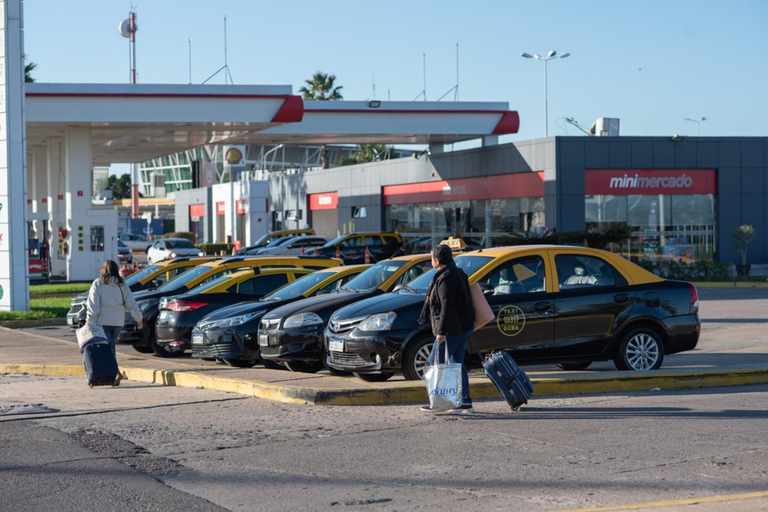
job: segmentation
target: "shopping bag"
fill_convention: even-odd
[[[429,366],[424,372],[424,380],[426,384],[431,409],[434,411],[442,411],[461,407],[463,394],[462,383],[462,364],[449,363],[447,342],[443,342],[445,349],[445,364],[438,364],[439,356],[435,354],[433,360],[433,365]],[[438,350],[439,345],[435,342],[433,350]]]
[[[483,293],[481,287],[477,283],[470,286],[470,291],[472,303],[475,313],[474,331],[477,331],[484,326],[493,320],[495,316]]]
[[[80,350],[80,352],[83,352],[85,346],[94,343],[105,342],[107,341],[105,333],[103,329],[100,325],[86,323],[84,326],[76,330],[76,334]]]

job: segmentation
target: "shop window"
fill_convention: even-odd
[[[91,226],[90,231],[90,250],[93,252],[101,252],[105,251],[104,240],[104,226]]]
[[[285,215],[285,220],[290,221],[296,221],[301,220],[302,216],[302,214],[301,210],[286,210]]]

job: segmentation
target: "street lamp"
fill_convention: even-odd
[[[545,58],[537,54],[532,55],[524,52],[520,54],[523,58],[540,60],[544,62],[545,95],[545,136],[548,136],[548,103],[547,94],[548,96],[547,87],[547,62],[552,59],[562,58],[566,58],[570,56],[570,53],[565,53],[561,55],[557,55],[557,51],[551,50]]]
[[[700,136],[700,124],[708,119],[706,117],[702,117],[699,119],[684,118],[684,120],[697,123],[697,136]]]

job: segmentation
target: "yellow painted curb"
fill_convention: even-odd
[[[263,382],[208,375],[192,371],[178,370],[156,370],[121,366],[130,380],[172,386],[209,389],[234,393],[288,403],[298,403],[318,405],[373,405],[422,402],[427,399],[424,386],[419,382],[409,387],[344,390],[320,389],[271,384]],[[687,373],[667,373],[661,374],[654,372],[639,375],[625,374],[602,377],[560,378],[532,378],[536,397],[642,391],[659,388],[664,390],[735,386],[768,383],[768,369],[752,369]],[[84,368],[78,365],[0,364],[0,374],[25,374],[64,377],[84,377]],[[478,382],[470,384],[473,398],[499,398],[499,393],[491,382]]]
[[[562,510],[558,512],[582,512],[615,511],[632,510],[648,508],[659,508],[663,507],[691,505],[703,503],[709,503],[729,501],[735,501],[765,497],[768,497],[768,492],[754,492],[752,493],[747,493],[706,497],[661,501],[611,506]]]

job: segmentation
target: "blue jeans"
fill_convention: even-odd
[[[122,330],[122,326],[103,326],[103,329],[108,342],[114,354],[116,355],[116,345],[119,335],[120,331]]]
[[[463,405],[472,405],[472,400],[470,396],[469,387],[468,374],[464,359],[467,344],[473,332],[472,329],[460,335],[447,336],[446,340],[448,347],[448,354],[450,362],[462,365]],[[441,364],[445,363],[445,348],[442,344],[435,344],[432,352],[429,358],[430,364],[434,364],[434,357],[437,352],[439,355],[438,363]]]

